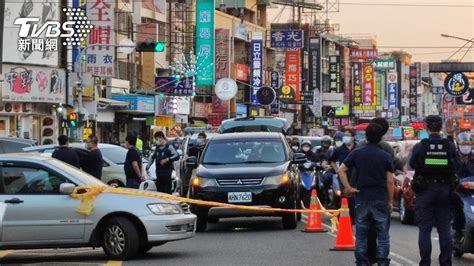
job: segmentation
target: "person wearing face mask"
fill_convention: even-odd
[[[457,144],[458,152],[460,159],[460,166],[457,171],[457,175],[459,179],[467,177],[474,176],[474,154],[472,150],[472,144],[471,137],[469,133],[463,132],[465,133],[460,133],[457,137]],[[455,207],[454,214],[453,228],[454,232],[454,240],[460,244],[464,234],[464,230],[466,221],[463,210],[463,202],[460,196],[457,193],[457,197],[454,203]]]
[[[314,163],[318,161],[318,159],[316,155],[312,150],[312,145],[310,141],[311,140],[304,140],[301,144],[301,150],[300,152],[305,154],[307,159]]]
[[[344,144],[342,140],[344,136],[344,133],[340,131],[337,131],[334,135],[334,147],[337,148],[341,147]]]
[[[205,147],[207,140],[207,135],[203,132],[202,132],[198,134],[197,142],[191,149],[190,147],[189,156],[193,156],[199,159],[199,158],[203,151]]]
[[[173,145],[169,144],[163,132],[161,131],[157,131],[154,136],[157,144],[155,151],[146,167],[147,171],[156,160],[156,178],[157,176],[156,184],[157,190],[164,193],[171,194],[172,182],[173,162],[178,160],[179,156],[175,149],[174,149]]]
[[[291,144],[292,151],[296,153],[297,152],[300,150],[300,146],[299,141],[297,141],[293,140]]]
[[[86,139],[85,144],[85,148],[90,152],[81,158],[80,163],[82,170],[87,173],[95,177],[100,180],[102,175],[103,160],[101,152],[98,146],[98,139],[95,135],[91,135]]]

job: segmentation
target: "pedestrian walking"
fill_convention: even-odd
[[[126,177],[126,187],[138,189],[141,182],[145,180],[145,177],[142,170],[142,159],[141,155],[135,146],[137,141],[137,137],[133,135],[128,135],[126,138],[126,147],[128,150],[124,166],[124,169]]]
[[[102,175],[103,162],[103,158],[100,150],[98,147],[98,139],[96,136],[92,135],[86,139],[85,148],[89,151],[86,155],[81,158],[81,167],[83,171],[95,177],[100,180]]]
[[[173,162],[179,160],[179,155],[173,146],[168,142],[166,137],[162,131],[157,131],[154,136],[157,144],[154,152],[146,168],[148,170],[152,164],[156,161],[156,186],[158,191],[164,193],[171,194],[172,182],[171,178],[173,169]]]
[[[338,174],[345,189],[345,194],[349,196],[355,195],[355,213],[356,235],[356,243],[355,256],[357,265],[369,265],[369,260],[367,255],[368,247],[368,238],[370,225],[375,223],[377,234],[377,259],[378,265],[389,265],[390,242],[389,231],[390,226],[389,217],[392,209],[393,191],[393,161],[389,154],[381,149],[377,146],[383,135],[383,129],[380,125],[372,123],[366,129],[367,145],[356,149],[350,153],[339,168]],[[348,170],[352,168],[356,171],[356,177],[354,184],[350,184],[348,177]]]
[[[69,164],[78,168],[80,168],[80,160],[78,155],[76,151],[69,147],[69,141],[67,136],[66,135],[62,135],[58,137],[58,141],[59,147],[53,152],[52,157],[53,158],[57,159]]]
[[[431,236],[432,227],[436,226],[439,236],[440,251],[439,260],[440,265],[452,265],[452,252],[451,221],[453,217],[453,206],[452,201],[456,182],[455,169],[459,169],[459,160],[457,159],[456,150],[453,142],[441,137],[440,132],[443,126],[441,116],[431,115],[425,118],[425,127],[429,134],[429,138],[423,140],[413,147],[412,155],[409,161],[410,167],[415,170],[415,174],[411,186],[416,195],[415,214],[415,220],[419,228],[419,234],[418,243],[421,260],[420,265],[431,265],[431,253],[432,249]]]

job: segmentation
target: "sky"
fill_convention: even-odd
[[[474,0],[340,0],[339,13],[329,13],[329,18],[336,24],[340,24],[340,30],[335,34],[348,35],[375,35],[377,39],[377,45],[380,51],[386,51],[403,50],[413,55],[412,62],[437,62],[448,59],[456,50],[466,44],[466,41],[450,38],[441,37],[442,33],[467,39],[474,39]],[[473,46],[461,62],[474,62],[474,43],[469,43],[466,47]],[[287,22],[291,17],[291,12],[288,6],[276,22]],[[269,9],[270,22],[279,16],[281,8]],[[467,48],[451,57],[451,59],[460,60]],[[464,7],[431,7],[425,5],[439,5],[460,6]],[[393,6],[393,4],[412,5],[424,5],[422,6]],[[414,48],[412,47],[443,47],[441,48]],[[325,3],[325,0],[317,0],[317,3]],[[308,16],[305,20],[309,22],[312,19]]]

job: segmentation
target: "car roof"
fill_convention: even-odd
[[[19,138],[11,137],[0,137],[0,142],[2,141],[11,142],[15,142],[29,144],[33,145],[33,144],[37,142],[35,140]]]
[[[33,160],[42,161],[46,161],[52,159],[49,157],[43,156],[36,153],[9,153],[7,154],[2,154],[2,156],[0,156],[0,161],[5,161],[14,160],[31,162]]]
[[[59,147],[59,145],[57,144],[51,144],[47,145],[43,145],[28,147],[24,148],[23,150],[27,152],[34,151],[44,150],[53,149]],[[104,148],[110,148],[117,147],[121,147],[121,146],[110,144],[103,143],[99,143],[98,146],[99,149]],[[85,143],[70,143],[69,146],[73,148],[84,148],[85,150],[84,144]]]
[[[276,127],[280,129],[286,133],[290,126],[291,126],[286,119],[278,117],[264,116],[250,116],[248,117],[243,117],[228,119],[223,121],[220,126],[218,131],[221,133],[233,128],[247,126],[257,126],[259,125]]]
[[[273,132],[244,132],[240,133],[233,133],[219,134],[215,136],[212,140],[226,140],[245,139],[274,139],[281,138],[282,134],[281,133]]]

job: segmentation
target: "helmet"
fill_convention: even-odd
[[[332,138],[330,136],[326,135],[321,138],[321,143],[325,142],[332,143]]]
[[[341,139],[341,141],[344,136],[344,133],[339,131],[337,131],[334,135],[334,139]]]
[[[312,147],[311,141],[309,140],[304,140],[301,142],[301,146],[306,145],[310,145],[308,146]]]
[[[140,183],[139,190],[150,191],[157,191],[157,188],[155,182],[151,180],[147,180]]]

